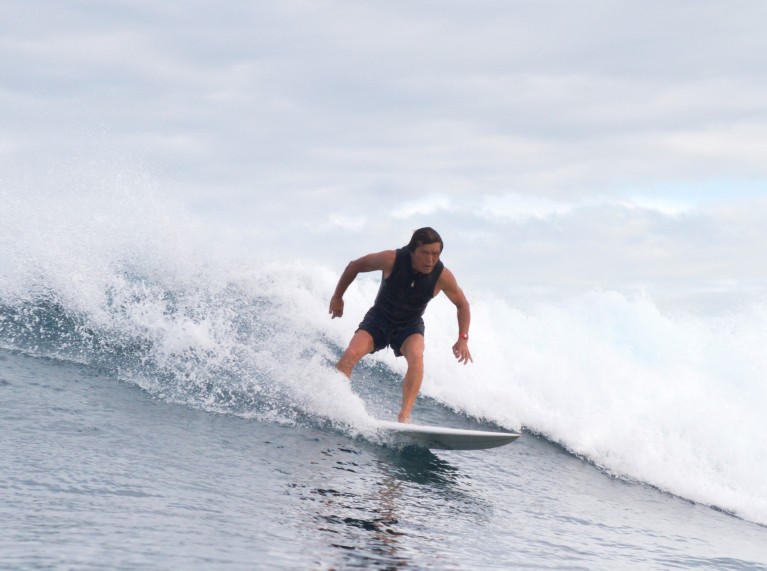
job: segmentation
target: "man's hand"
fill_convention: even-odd
[[[342,298],[335,296],[331,298],[329,308],[329,313],[332,317],[330,318],[342,317],[343,313],[344,306],[344,302]]]
[[[453,346],[452,350],[454,355],[458,360],[459,363],[468,364],[469,360],[474,363],[468,348],[468,340],[463,338],[459,338],[457,342]]]

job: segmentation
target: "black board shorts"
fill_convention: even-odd
[[[403,355],[400,350],[402,345],[409,336],[416,334],[425,335],[425,325],[423,319],[420,317],[415,321],[403,324],[390,323],[381,313],[379,309],[373,306],[366,314],[362,321],[359,325],[358,330],[363,330],[370,334],[373,340],[374,348],[372,352],[376,352],[389,346],[393,349],[395,356],[399,357]]]

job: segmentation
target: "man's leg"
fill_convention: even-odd
[[[409,336],[402,344],[400,351],[406,359],[408,366],[403,382],[402,392],[403,398],[402,407],[398,417],[398,422],[408,423],[411,410],[419,393],[423,378],[424,367],[423,369],[424,336],[418,333]]]
[[[346,350],[337,363],[336,368],[349,378],[357,363],[366,355],[372,352],[374,348],[374,344],[372,336],[365,330],[359,329],[355,333]]]

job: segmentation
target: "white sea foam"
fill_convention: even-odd
[[[161,200],[141,181],[123,179],[118,183],[96,183],[75,189],[3,190],[0,220],[0,303],[14,309],[43,298],[55,300],[79,325],[47,349],[55,354],[92,355],[82,348],[93,334],[103,336],[100,348],[120,346],[118,371],[159,397],[208,409],[289,422],[307,416],[362,430],[371,421],[364,404],[330,366],[375,295],[378,276],[363,276],[347,291],[345,319],[329,320],[327,302],[341,268],[324,268],[291,260],[246,266],[222,260],[237,258]],[[559,443],[615,475],[645,482],[683,497],[728,510],[767,525],[766,449],[767,361],[767,305],[757,302],[715,315],[662,309],[651,299],[598,291],[554,302],[521,305],[514,300],[467,292],[472,302],[471,348],[476,362],[465,367],[454,362],[450,348],[456,336],[455,309],[442,295],[427,311],[427,356],[423,393],[456,410],[514,429],[525,427]],[[6,347],[20,344],[19,330],[36,328],[32,316],[1,341]],[[405,362],[386,351],[373,357],[402,372]]]
[[[330,347],[316,343],[317,335],[295,319],[305,313],[312,281],[275,266],[233,264],[204,228],[188,220],[177,206],[162,200],[142,177],[107,179],[78,173],[70,187],[64,180],[54,189],[44,187],[51,181],[37,181],[42,185],[2,189],[0,217],[0,303],[8,312],[0,317],[3,345],[106,366],[160,398],[213,410],[288,422],[304,417],[325,418],[340,426],[364,428],[370,421],[363,403],[333,366]]]
[[[519,308],[502,299],[475,300],[471,342],[476,364],[465,369],[450,363],[449,346],[455,336],[455,316],[443,303],[431,316],[425,393],[455,408],[511,428],[523,426],[544,435],[616,475],[643,481],[680,496],[721,508],[762,523],[767,523],[767,483],[762,476],[767,466],[767,418],[763,413],[767,399],[765,379],[767,363],[763,347],[767,339],[766,305],[756,303],[730,314],[711,316],[660,310],[650,298],[630,298],[613,292],[594,292],[566,301]]]

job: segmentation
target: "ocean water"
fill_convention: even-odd
[[[436,299],[427,311],[427,372],[413,422],[523,431],[522,439],[504,448],[473,452],[436,452],[389,443],[371,428],[371,419],[395,417],[404,363],[386,351],[363,361],[349,384],[331,367],[376,291],[376,277],[363,277],[348,291],[345,319],[329,320],[326,306],[339,270],[308,260],[243,261],[222,246],[199,239],[199,230],[149,192],[140,193],[127,188],[76,189],[69,193],[3,191],[0,224],[0,567],[14,569],[155,569],[159,568],[296,569],[376,568],[381,569],[767,569],[767,405],[766,302],[752,292],[709,305],[601,290],[527,302],[497,293],[475,292],[471,297],[473,366],[458,366],[448,358],[455,327],[454,311],[447,300]]]

